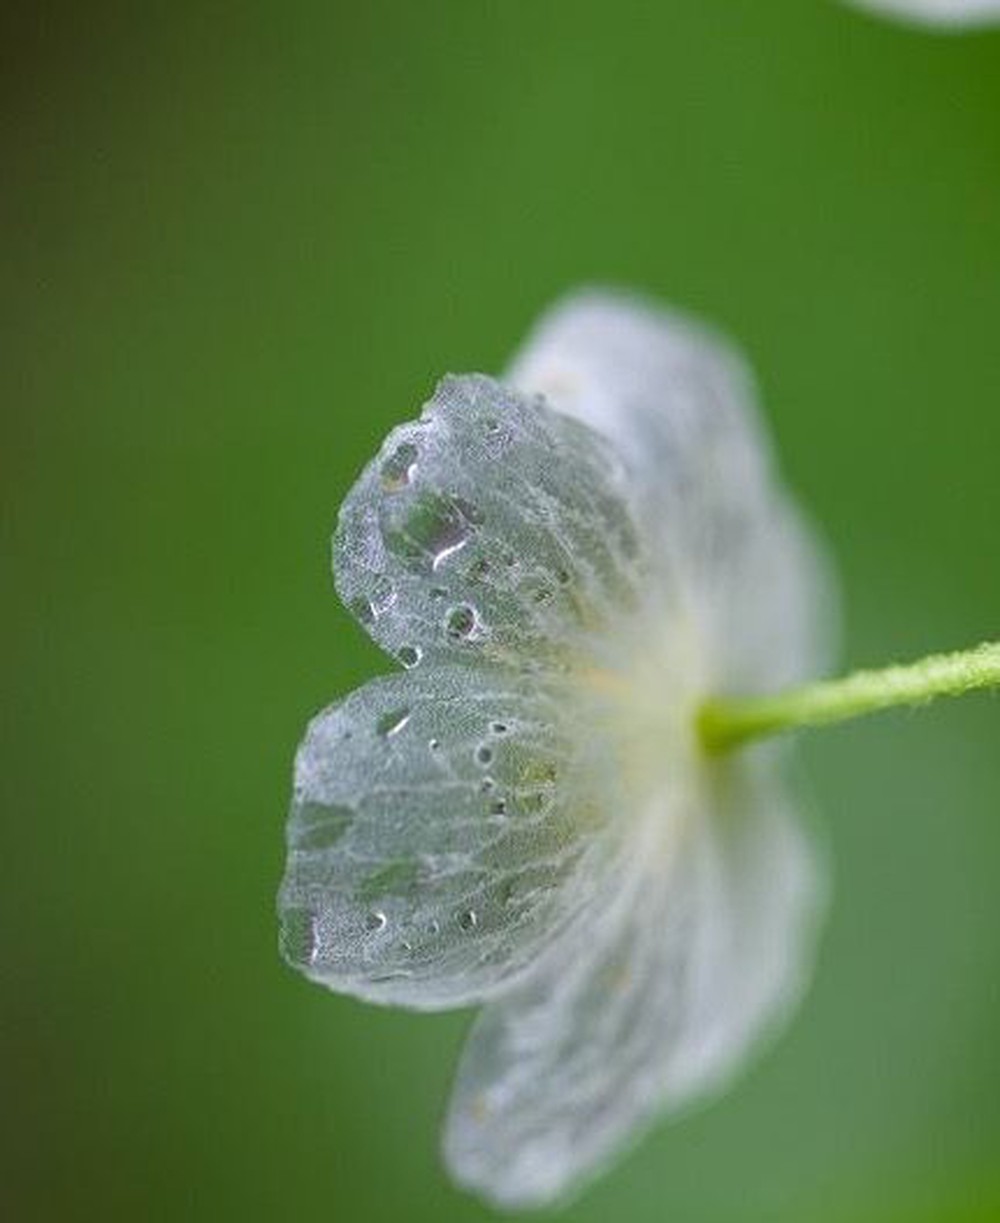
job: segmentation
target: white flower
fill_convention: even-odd
[[[461,1062],[444,1136],[445,1159],[455,1180],[506,1208],[545,1204],[576,1188],[652,1120],[720,1087],[794,999],[805,977],[821,888],[813,853],[783,782],[783,756],[774,746],[709,760],[694,735],[693,713],[706,694],[767,691],[809,676],[817,666],[818,568],[810,539],[775,476],[744,368],[719,340],[679,317],[616,295],[589,292],[548,314],[502,382],[480,375],[446,377],[418,421],[394,429],[343,505],[333,546],[338,591],[377,642],[408,670],[374,680],[315,717],[297,756],[286,875],[280,893],[283,953],[321,985],[375,1002],[430,1009],[486,1003]]]
[[[856,6],[881,12],[920,24],[958,27],[990,24],[1000,19],[1000,0],[851,0]]]

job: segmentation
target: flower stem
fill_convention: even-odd
[[[957,652],[929,656],[910,664],[854,672],[846,677],[813,683],[770,696],[751,698],[720,698],[707,701],[698,712],[697,723],[700,739],[710,753],[720,753],[754,739],[800,728],[834,724],[892,707],[923,704],[938,696],[958,696],[975,690],[1000,687],[1000,641]]]

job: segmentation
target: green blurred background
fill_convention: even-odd
[[[1,1216],[11,1220],[484,1220],[489,1212],[451,1189],[437,1166],[437,1130],[467,1015],[420,1017],[368,1008],[305,984],[277,960],[273,911],[292,754],[307,715],[386,664],[335,602],[327,566],[328,533],[341,498],[390,425],[413,415],[443,370],[497,370],[545,303],[581,280],[632,284],[707,316],[736,336],[757,368],[789,477],[827,530],[846,590],[845,663],[877,662],[996,636],[1000,593],[997,545],[1000,376],[1000,33],[941,38],[880,22],[826,0],[331,4],[17,6],[0,17],[0,178],[4,759]],[[978,699],[817,735],[802,746],[835,856],[837,889],[815,985],[791,1033],[728,1097],[681,1124],[663,1127],[567,1212],[567,1219],[747,1223],[1000,1218],[1000,964],[998,704]]]

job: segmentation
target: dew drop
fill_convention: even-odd
[[[438,600],[446,598],[448,594],[447,589],[439,586],[435,586],[430,589],[429,594],[432,599]]]
[[[318,925],[316,916],[311,910],[296,907],[283,910],[281,915],[279,937],[280,950],[282,955],[289,964],[301,968],[308,968],[314,964],[318,950]]]
[[[376,619],[384,614],[395,603],[397,595],[394,587],[387,577],[383,575],[376,579],[368,600],[369,608],[372,618]]]
[[[429,923],[428,927],[429,931],[432,935],[438,935],[440,932],[440,923],[436,919],[432,919]]]
[[[446,622],[446,629],[448,636],[455,640],[467,638],[472,632],[476,624],[476,614],[474,609],[467,605],[461,605],[452,609],[448,614]]]
[[[429,559],[431,571],[437,571],[449,557],[465,547],[474,532],[474,525],[463,509],[464,504],[435,491],[428,490],[418,496],[407,507],[404,515],[385,535],[387,546],[406,561],[423,568]]]
[[[409,941],[403,940],[400,944],[400,950],[406,955],[412,954],[413,950],[413,946]]]
[[[468,537],[452,537],[448,540],[442,539],[438,548],[432,554],[432,569],[436,571],[452,555],[464,547]]]
[[[476,749],[476,759],[482,765],[486,766],[492,762],[494,754],[493,750],[489,745],[483,744]]]
[[[495,418],[489,418],[485,423],[484,431],[486,444],[485,448],[492,457],[499,456],[507,449],[513,439],[512,431],[500,420]]]
[[[498,797],[493,800],[490,805],[490,813],[496,815],[505,815],[507,812],[507,803],[504,798]]]
[[[385,712],[377,719],[376,730],[381,737],[388,738],[394,735],[404,728],[410,718],[410,710],[405,708]]]
[[[306,802],[297,808],[294,818],[289,827],[289,841],[292,848],[302,851],[319,851],[333,847],[344,835],[354,822],[355,814],[351,808],[335,804],[328,805]]]
[[[370,932],[376,932],[382,930],[386,926],[387,920],[386,915],[381,911],[377,910],[373,910],[366,915],[365,922],[365,928]]]
[[[499,721],[493,721],[490,725],[490,729],[492,733],[499,736],[506,735],[509,730],[509,726],[507,723]]]
[[[397,656],[399,660],[405,668],[411,669],[419,664],[422,656],[422,652],[419,647],[411,646],[404,646],[398,652]]]
[[[410,484],[416,469],[417,447],[408,441],[400,444],[389,458],[385,460],[380,471],[382,487],[386,492],[396,492]]]
[[[460,914],[458,919],[460,928],[465,931],[470,931],[476,927],[478,919],[475,911],[471,909],[467,909]]]
[[[362,624],[367,625],[374,623],[375,617],[375,613],[369,600],[361,595],[352,599],[350,603],[350,610]]]
[[[496,787],[496,781],[491,777],[485,777],[480,784],[480,791],[485,794],[493,792]]]
[[[432,752],[437,752],[441,746],[440,741],[436,738],[431,738],[428,742],[428,749]]]

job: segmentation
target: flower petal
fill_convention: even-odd
[[[604,439],[533,400],[509,391],[487,376],[445,377],[419,421],[395,428],[344,502],[333,547],[337,590],[379,644],[406,663],[435,658],[472,659],[534,667],[558,661],[576,649],[582,635],[604,626],[633,601],[642,570],[638,539],[627,508],[627,489],[619,461]]]
[[[461,1063],[445,1133],[445,1157],[455,1179],[499,1205],[514,1209],[547,1204],[578,1188],[659,1114],[675,1111],[722,1084],[798,993],[808,959],[820,886],[811,851],[776,782],[758,760],[725,766],[714,783],[713,811],[690,811],[670,864],[644,846],[621,875],[609,875],[597,903],[539,961],[530,976],[484,1012],[473,1029]]]
[[[879,12],[918,24],[961,27],[988,24],[1000,20],[1000,3],[996,0],[850,0],[855,6]]]
[[[556,935],[588,895],[607,850],[607,837],[596,802],[592,762],[579,759],[585,750],[561,731],[558,704],[523,678],[479,668],[444,666],[376,679],[313,719],[297,757],[293,804],[288,827],[289,856],[279,899],[285,959],[318,983],[373,1001],[429,1009],[461,1005],[487,997],[513,978]]]
[[[527,392],[541,392],[556,409],[591,426],[612,441],[631,472],[643,531],[664,580],[668,598],[688,604],[707,639],[718,683],[733,691],[767,690],[809,677],[825,664],[834,605],[826,566],[812,532],[806,528],[774,475],[768,441],[758,418],[751,375],[739,356],[720,337],[688,319],[623,294],[595,291],[574,295],[545,315],[508,371],[511,383]]]

